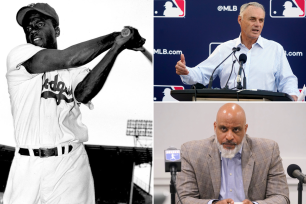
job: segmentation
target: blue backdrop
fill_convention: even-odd
[[[164,96],[165,87],[173,90],[177,87],[182,87],[189,90],[190,85],[184,85],[181,81],[180,77],[175,73],[175,65],[180,59],[180,55],[182,52],[185,56],[187,66],[193,67],[205,60],[216,47],[220,43],[237,38],[240,33],[240,26],[237,21],[241,5],[248,2],[240,0],[154,0],[154,94],[154,101],[161,101]],[[264,27],[261,34],[264,38],[278,42],[283,46],[290,64],[293,72],[298,78],[298,88],[302,89],[306,81],[306,40],[305,42],[306,33],[305,0],[257,0],[265,7],[266,14]],[[301,17],[283,17],[284,3],[287,1],[292,2],[294,8],[298,5],[304,13]],[[163,12],[169,8],[164,7],[167,2],[172,2],[173,15],[177,15],[178,11],[181,12],[178,17],[168,16],[170,12]],[[215,78],[213,85],[215,87],[220,87],[219,82],[219,78]]]

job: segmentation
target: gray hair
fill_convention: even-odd
[[[252,6],[258,7],[262,9],[264,12],[265,14],[265,10],[263,6],[263,5],[257,2],[248,2],[250,3],[243,4],[240,8],[240,12],[239,17],[240,15],[242,19],[243,15],[242,17],[244,11],[245,11],[247,7]]]

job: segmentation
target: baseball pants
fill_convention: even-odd
[[[19,148],[16,148],[16,152],[11,167],[3,200],[5,204],[95,204],[94,185],[93,179],[86,151],[82,143],[73,143],[73,148],[71,152],[62,153],[58,156],[54,156],[45,158],[41,158],[33,155],[33,153],[29,156],[23,156],[18,153]],[[57,149],[60,151],[61,147]]]

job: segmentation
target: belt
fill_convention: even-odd
[[[53,156],[58,156],[58,154],[57,147],[53,148],[45,148],[33,149],[34,155],[37,156],[38,156],[42,158]],[[19,154],[26,156],[30,156],[29,149],[24,148],[20,148],[19,150]],[[68,153],[71,152],[72,148],[73,148],[72,145],[69,145]],[[62,149],[62,153],[66,152],[65,151],[65,147],[63,145]]]

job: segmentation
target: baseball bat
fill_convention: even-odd
[[[152,64],[152,54],[143,47],[139,47],[142,49],[141,52]],[[126,37],[130,35],[130,29],[126,28],[125,28],[121,31],[121,35],[124,37]]]

